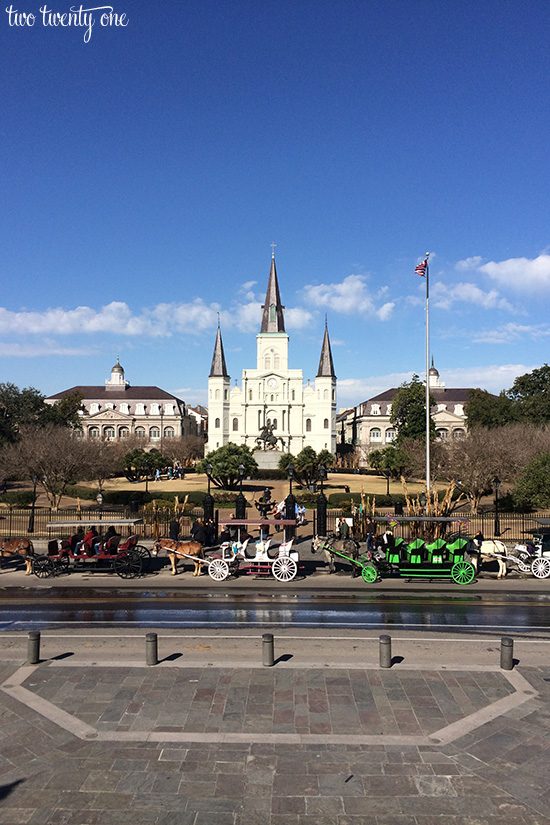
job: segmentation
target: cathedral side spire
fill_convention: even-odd
[[[210,372],[209,377],[220,377],[229,378],[226,365],[220,326],[218,321],[218,326],[216,339]]]
[[[273,250],[272,255],[271,266],[266,295],[265,303],[262,307],[263,314],[260,333],[285,333],[284,320],[284,308],[281,303],[274,254]]]
[[[327,323],[325,318],[325,329],[317,377],[327,377],[336,378],[333,362]]]

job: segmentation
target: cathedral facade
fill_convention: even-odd
[[[325,448],[334,454],[336,450],[336,381],[328,331],[326,324],[317,374],[314,383],[304,386],[302,369],[289,369],[289,336],[285,331],[283,306],[281,302],[274,256],[272,257],[265,302],[262,308],[261,328],[257,336],[257,359],[255,368],[242,370],[241,386],[231,386],[230,376],[227,370],[220,327],[218,327],[208,385],[208,451],[214,450],[230,442],[248,445],[252,450],[263,447],[296,455],[306,446],[310,446],[317,452]]]

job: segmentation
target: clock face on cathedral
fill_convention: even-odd
[[[268,379],[267,383],[270,388],[274,388],[277,387],[278,382],[277,381],[274,377],[270,377],[272,378]]]

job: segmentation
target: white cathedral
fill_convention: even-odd
[[[208,451],[214,450],[230,442],[248,445],[253,451],[259,447],[258,439],[268,432],[275,451],[297,454],[306,446],[310,446],[317,452],[325,448],[334,454],[336,450],[336,381],[328,331],[326,323],[318,370],[314,383],[305,386],[301,369],[288,369],[289,335],[285,332],[284,308],[281,302],[274,256],[273,254],[265,302],[262,309],[261,329],[257,336],[257,365],[255,369],[243,369],[241,385],[232,387],[226,364],[220,328],[218,327],[208,385]]]

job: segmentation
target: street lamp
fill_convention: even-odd
[[[499,505],[498,499],[499,489],[502,483],[496,474],[493,480],[493,484],[495,495],[495,507],[494,530],[494,536],[498,538],[501,534],[500,528],[499,511],[498,507]]]
[[[239,494],[237,495],[235,503],[236,505],[235,513],[236,519],[241,520],[246,519],[246,500],[242,492],[242,485],[244,476],[246,471],[244,465],[241,463],[238,467],[239,480],[240,484]]]
[[[27,533],[34,533],[35,512],[36,496],[36,492],[38,477],[35,473],[32,478],[33,478],[33,496],[31,508],[31,513],[29,517],[29,521]]]
[[[287,470],[287,477],[289,481],[289,493],[285,501],[285,519],[296,519],[296,500],[292,492],[292,483],[294,476],[294,465],[290,463]],[[293,538],[295,533],[295,528],[292,526],[288,526],[285,534],[287,539]]]
[[[319,465],[317,471],[317,475],[320,482],[320,493],[317,498],[317,528],[316,533],[320,536],[326,536],[327,532],[326,521],[327,523],[327,499],[324,493],[324,489],[323,485],[327,478],[327,471],[325,465]]]
[[[103,496],[101,492],[101,491],[97,494],[96,498],[99,508],[99,519],[101,522],[102,518],[102,512]]]
[[[214,500],[210,493],[210,489],[213,466],[209,461],[205,468],[207,476],[208,488],[207,495],[204,497],[203,502],[204,517],[205,521],[209,519],[213,519],[214,511]]]

